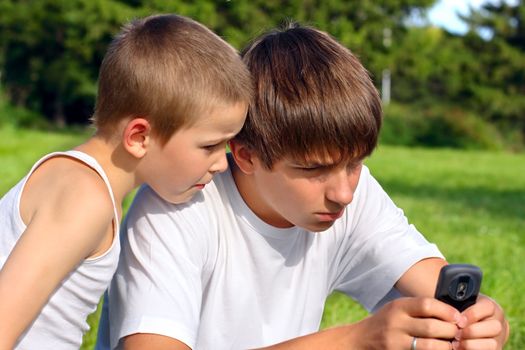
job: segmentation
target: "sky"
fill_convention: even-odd
[[[463,14],[469,14],[469,5],[476,9],[480,7],[483,4],[488,2],[499,3],[499,0],[441,0],[429,11],[429,18],[430,22],[438,26],[443,27],[449,31],[458,34],[463,34],[467,31],[467,27],[456,14],[456,12]],[[508,3],[516,3],[516,0],[504,0]]]

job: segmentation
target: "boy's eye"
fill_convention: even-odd
[[[210,151],[212,151],[220,147],[222,148],[223,144],[222,142],[220,143],[209,145],[202,146],[203,149]]]
[[[312,172],[320,171],[325,169],[328,167],[321,165],[313,165],[309,166],[300,166],[295,169],[298,169],[300,171],[307,172],[311,173]]]
[[[316,170],[320,170],[322,168],[319,166],[316,166],[312,167],[302,167],[298,169],[301,169],[302,171],[311,172]]]

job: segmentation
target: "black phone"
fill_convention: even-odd
[[[474,265],[466,264],[450,264],[443,267],[440,272],[435,294],[435,298],[444,302],[456,308],[461,312],[475,303],[480,289],[482,278],[482,272],[480,268]]]

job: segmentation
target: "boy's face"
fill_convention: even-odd
[[[180,129],[172,136],[164,146],[160,145],[157,140],[153,138],[146,155],[143,168],[145,173],[143,181],[149,185],[164,199],[173,203],[181,203],[189,200],[196,193],[209,183],[215,173],[224,171],[227,167],[225,152],[227,142],[240,131],[245,119],[247,107],[243,102],[234,105],[222,106],[214,108],[208,113],[200,117],[192,126]]]
[[[242,194],[256,214],[263,220],[269,224],[278,227],[285,227],[298,226],[316,232],[328,229],[336,220],[342,216],[345,208],[352,200],[357,186],[362,167],[362,160],[349,160],[335,161],[331,159],[311,160],[306,162],[285,158],[275,163],[271,170],[264,168],[259,160],[255,157],[253,177],[255,182],[254,187],[250,192]],[[252,200],[252,205],[248,202]]]

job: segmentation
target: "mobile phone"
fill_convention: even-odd
[[[451,264],[443,267],[440,272],[435,294],[435,298],[444,302],[456,308],[461,312],[475,303],[480,289],[482,278],[482,272],[480,268],[474,265],[466,264]]]

